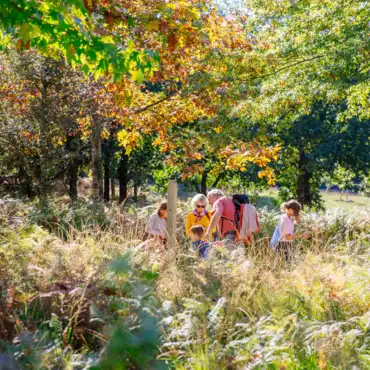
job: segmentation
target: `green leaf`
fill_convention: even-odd
[[[30,40],[30,27],[28,23],[23,23],[23,24],[20,29],[19,33],[24,42],[26,42]]]
[[[126,274],[130,272],[131,268],[130,257],[128,253],[127,253],[121,257],[118,258],[111,262],[109,266],[110,270],[118,274]]]

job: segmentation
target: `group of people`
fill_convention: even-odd
[[[212,243],[223,240],[236,241],[240,241],[246,244],[253,244],[253,234],[260,232],[260,227],[257,215],[253,206],[246,204],[239,208],[233,197],[227,197],[221,190],[215,189],[207,193],[207,197],[203,194],[198,194],[193,197],[191,203],[193,211],[187,215],[185,228],[186,234],[192,242],[193,247],[197,250],[201,258],[206,258]],[[309,238],[309,234],[297,235],[294,234],[294,225],[299,223],[301,206],[296,200],[290,200],[282,205],[283,215],[272,236],[270,246],[284,257],[288,262],[290,259],[293,241],[300,238]],[[156,213],[151,216],[146,229],[148,239],[156,239],[164,246],[167,241],[167,234],[166,230],[167,224],[167,203],[163,201],[160,205]],[[213,210],[208,210],[209,204]]]

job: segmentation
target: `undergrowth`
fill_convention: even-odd
[[[183,236],[183,222],[186,212],[185,204],[179,211],[178,233],[179,244],[175,249],[163,251],[139,247],[147,217],[156,207],[121,209],[115,205],[84,203],[72,206],[59,199],[51,203],[48,209],[39,209],[34,205],[7,198],[0,207],[0,351],[8,362],[23,369],[249,369],[366,369],[370,367],[370,259],[370,214],[365,212],[353,215],[341,213],[304,214],[301,228],[310,232],[313,239],[296,244],[293,262],[289,265],[282,261],[269,249],[268,240],[279,218],[279,213],[264,208],[259,210],[262,231],[255,239],[255,246],[247,248],[227,245],[213,248],[207,260],[199,260]]]

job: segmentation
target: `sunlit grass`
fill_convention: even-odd
[[[336,210],[322,214],[304,214],[300,228],[311,232],[313,239],[296,244],[293,262],[289,265],[277,258],[268,245],[268,238],[280,216],[279,212],[265,209],[259,210],[262,229],[253,248],[219,246],[211,250],[209,260],[200,260],[183,237],[183,221],[186,211],[185,203],[179,213],[179,246],[164,252],[151,248],[137,248],[145,219],[152,209],[131,209],[129,214],[119,212],[114,206],[94,215],[96,209],[80,204],[77,225],[67,208],[52,206],[48,214],[37,213],[37,220],[43,227],[30,222],[36,213],[20,202],[12,202],[0,209],[0,253],[1,295],[0,304],[3,314],[0,326],[1,350],[12,354],[23,368],[45,369],[54,368],[88,368],[101,359],[103,364],[127,363],[126,368],[154,368],[155,356],[165,368],[189,369],[366,369],[370,364],[369,342],[370,308],[369,274],[370,260],[370,214],[364,210],[351,213]],[[44,222],[57,216],[64,233],[58,233],[58,227]],[[123,257],[127,251],[131,254],[132,268]],[[154,334],[158,328],[161,334],[159,338]]]

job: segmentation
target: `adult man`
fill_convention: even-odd
[[[204,236],[205,240],[209,241],[211,236],[210,230],[213,230],[217,224],[219,234],[222,239],[236,240],[236,231],[234,223],[236,210],[235,206],[231,197],[226,197],[222,191],[217,189],[213,189],[207,194],[209,203],[213,206],[213,212],[210,224]]]

